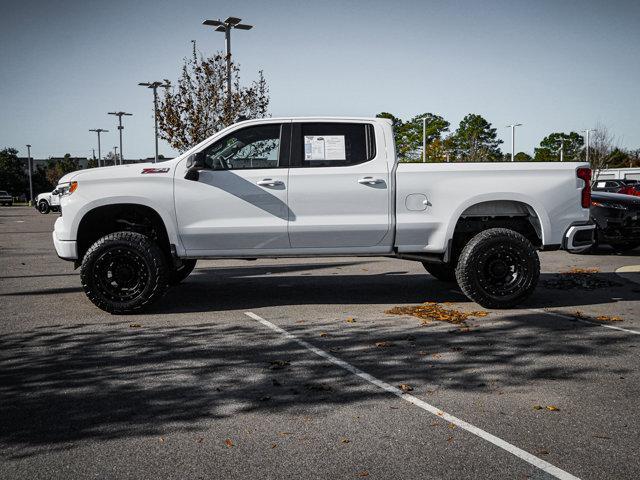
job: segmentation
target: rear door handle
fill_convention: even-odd
[[[274,180],[270,178],[265,178],[265,179],[258,181],[257,184],[258,186],[271,187],[281,186],[285,183],[279,180]]]
[[[368,176],[360,179],[358,181],[359,184],[368,185],[373,185],[380,184],[386,182],[382,179],[376,178],[370,177],[372,176]]]

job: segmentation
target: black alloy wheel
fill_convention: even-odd
[[[486,308],[510,308],[520,303],[534,291],[539,277],[539,259],[534,246],[521,234],[507,228],[494,228],[482,232],[473,237],[464,248],[456,270],[456,277],[463,292],[471,299]]]
[[[168,285],[168,272],[165,256],[158,246],[146,236],[135,232],[116,232],[101,238],[89,248],[82,262],[81,279],[86,294],[95,305],[109,313],[131,313],[144,309],[163,295]]]

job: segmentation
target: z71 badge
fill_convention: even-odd
[[[171,169],[167,168],[144,168],[141,173],[144,174],[167,173]]]

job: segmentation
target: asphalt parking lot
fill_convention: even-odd
[[[638,400],[640,393],[640,285],[613,273],[620,267],[640,264],[640,249],[624,257],[604,250],[591,255],[543,252],[540,287],[526,305],[511,311],[486,311],[468,301],[454,286],[435,280],[417,263],[393,259],[361,258],[201,261],[190,278],[175,288],[147,314],[114,317],[97,309],[86,299],[72,265],[55,257],[50,233],[57,214],[41,215],[25,207],[2,207],[0,217],[0,478],[178,478],[394,478],[568,478],[601,479],[640,478]],[[459,324],[448,314],[425,325],[416,315],[385,313],[395,307],[413,306],[434,301],[446,312],[484,312]]]

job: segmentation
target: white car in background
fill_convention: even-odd
[[[51,211],[56,211],[56,212],[60,210],[60,197],[57,193],[57,190],[53,190],[55,191],[40,194],[36,197],[35,208],[42,214],[47,214]]]

